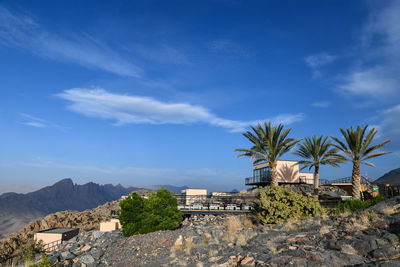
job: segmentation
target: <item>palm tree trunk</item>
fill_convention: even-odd
[[[353,199],[359,199],[360,197],[360,190],[361,192],[360,183],[360,163],[359,161],[355,161],[353,162],[352,181],[352,195]]]
[[[319,167],[320,167],[319,165],[315,165],[314,170],[315,168],[314,173],[314,193],[317,194],[318,194],[319,184]]]
[[[278,186],[277,168],[277,163],[275,162],[270,162],[270,165],[269,163],[271,170],[271,185],[274,186]]]

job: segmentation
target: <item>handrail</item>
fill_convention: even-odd
[[[43,250],[46,252],[50,252],[56,250],[56,247],[60,244],[62,243],[62,239],[58,239],[60,240],[56,240],[49,243],[44,244],[43,246]]]
[[[332,180],[326,179],[320,179],[320,184],[323,185],[338,183],[352,183],[352,177],[344,177],[346,178],[341,178]],[[369,185],[371,184],[371,180],[365,177],[360,177],[360,182],[361,184],[365,184]]]

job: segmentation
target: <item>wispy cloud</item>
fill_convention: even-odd
[[[212,51],[221,53],[235,54],[241,56],[248,57],[250,52],[240,45],[230,40],[225,39],[221,39],[219,40],[215,40],[211,41],[206,44],[206,47]]]
[[[400,104],[399,104],[385,110],[378,115],[375,119],[381,121],[375,126],[379,131],[379,137],[392,140],[388,145],[391,149],[395,150],[400,151],[400,123],[399,125],[400,119]]]
[[[89,117],[116,120],[115,125],[120,125],[132,123],[159,124],[184,124],[203,123],[221,127],[228,129],[232,132],[240,132],[245,130],[248,126],[261,121],[270,120],[275,123],[290,124],[304,119],[304,114],[300,113],[294,114],[282,114],[268,119],[251,121],[240,121],[221,118],[202,106],[185,103],[173,103],[163,102],[150,97],[111,93],[101,88],[97,89],[76,88],[67,90],[57,95],[57,96],[71,102],[67,107],[71,110]]]
[[[0,44],[21,48],[40,56],[62,61],[78,64],[93,69],[98,69],[123,76],[140,77],[142,70],[122,57],[116,52],[103,43],[85,34],[68,38],[63,37],[49,32],[45,29],[32,17],[21,14],[14,13],[0,5]]]
[[[334,55],[324,52],[316,54],[307,56],[304,59],[307,65],[312,69],[314,78],[315,77],[319,77],[321,75],[320,70],[320,68],[326,65],[333,63],[338,57]]]
[[[326,108],[331,106],[332,105],[331,102],[327,101],[318,101],[313,103],[312,102],[312,106],[320,108]]]
[[[49,121],[24,113],[21,113],[20,115],[23,119],[22,123],[21,121],[20,123],[24,125],[39,128],[56,128],[60,129],[62,128],[58,125]]]
[[[400,1],[387,1],[385,8],[374,8],[371,13],[369,22],[365,26],[361,37],[359,49],[361,51],[357,58],[355,66],[343,77],[342,82],[338,87],[342,92],[351,95],[381,101],[391,101],[399,99],[400,95],[400,18]]]

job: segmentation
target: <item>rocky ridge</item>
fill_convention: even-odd
[[[51,228],[78,228],[82,231],[86,231],[94,229],[99,229],[99,225],[101,221],[109,220],[111,218],[110,211],[119,209],[119,201],[113,201],[93,209],[82,211],[72,211],[70,210],[58,212],[48,215],[42,219],[34,221],[29,224],[19,232],[15,233],[4,239],[0,240],[0,263],[7,259],[13,255],[20,253],[27,243],[32,239],[35,232]]]
[[[96,230],[81,233],[73,239],[63,244],[58,251],[52,253],[49,259],[60,266],[207,266],[400,266],[400,245],[399,241],[400,227],[400,196],[380,203],[365,210],[348,215],[318,217],[295,221],[289,221],[280,225],[254,226],[247,217],[237,217],[196,216],[183,222],[182,228],[172,231],[161,231],[144,235],[140,235],[124,238],[119,230],[109,233],[102,233]]]

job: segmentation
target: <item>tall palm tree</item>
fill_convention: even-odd
[[[276,126],[271,125],[271,122],[265,122],[263,127],[259,122],[257,126],[250,126],[253,132],[249,131],[242,134],[254,145],[249,149],[235,149],[234,151],[243,153],[237,157],[246,156],[250,157],[254,164],[266,161],[269,164],[271,176],[271,184],[275,186],[278,185],[277,174],[277,160],[283,155],[292,149],[301,139],[295,139],[287,137],[291,130],[290,128],[283,130],[284,126],[280,124]]]
[[[314,166],[314,189],[316,193],[319,186],[319,173],[320,165],[330,165],[334,167],[339,167],[338,163],[342,163],[346,162],[346,158],[338,153],[340,149],[333,148],[331,143],[328,139],[328,137],[318,136],[312,135],[312,138],[307,137],[301,144],[298,144],[298,150],[292,153],[298,156],[304,158],[304,160],[300,160],[295,164],[300,164],[304,166],[301,169],[301,170],[308,167],[310,171]]]
[[[372,163],[366,161],[366,160],[390,153],[388,152],[376,152],[376,150],[380,148],[384,145],[390,142],[392,140],[387,140],[379,144],[372,146],[370,144],[374,138],[377,132],[376,128],[373,128],[365,135],[368,125],[362,128],[358,125],[356,131],[352,126],[346,130],[339,128],[346,142],[344,142],[335,137],[330,137],[338,144],[332,144],[337,148],[343,152],[353,164],[352,177],[352,196],[354,200],[360,198],[361,189],[360,186],[360,163],[364,164],[374,167]]]

